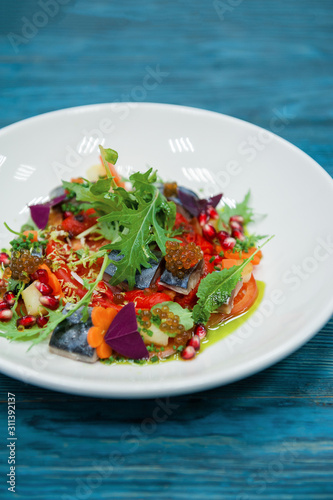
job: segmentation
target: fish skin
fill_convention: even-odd
[[[50,352],[72,359],[85,362],[92,363],[98,360],[98,357],[95,349],[90,346],[87,341],[87,335],[89,330],[93,325],[91,319],[91,314],[92,308],[88,308],[89,314],[88,320],[85,322],[82,321],[82,317],[83,307],[82,307],[58,325],[52,333],[49,344],[49,348]],[[63,315],[69,311],[68,303],[63,310]]]

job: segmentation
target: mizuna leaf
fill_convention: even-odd
[[[108,214],[100,218],[100,222],[118,223],[122,230],[119,234],[119,238],[103,248],[113,250],[118,250],[123,258],[114,263],[117,269],[110,281],[111,286],[126,280],[131,288],[135,285],[135,274],[143,268],[151,267],[149,260],[155,258],[152,248],[158,246],[164,256],[166,252],[165,246],[167,241],[171,239],[169,235],[175,220],[176,208],[174,202],[168,202],[165,198],[153,184],[156,177],[150,168],[145,174],[139,173],[133,174],[130,178],[134,188],[132,195],[133,199],[131,203],[122,203],[119,198],[114,198],[112,209]]]
[[[240,266],[234,266],[229,269],[224,269],[208,275],[201,280],[198,290],[197,295],[200,299],[193,309],[193,318],[195,323],[207,323],[211,313],[217,309],[228,300],[237,284],[242,278],[241,274],[246,265],[249,263],[260,249],[274,237],[272,236],[247,259]]]

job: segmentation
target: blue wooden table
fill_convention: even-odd
[[[272,130],[275,116],[280,117],[278,133],[314,158],[333,175],[333,122],[332,99],[333,77],[333,13],[331,1],[289,0],[234,0],[216,1],[154,0],[111,2],[107,0],[2,0],[0,7],[0,127],[37,114],[70,106],[113,101],[147,101],[173,103],[200,107],[232,115]],[[67,500],[72,499],[173,499],[298,500],[333,499],[333,426],[332,403],[333,375],[332,321],[300,350],[275,366],[238,383],[197,394],[169,399],[129,401],[92,399],[51,392],[0,375],[1,404],[0,409],[0,498]],[[17,462],[16,493],[7,492],[7,392],[16,394],[17,405]],[[158,86],[140,93],[146,73],[151,70],[164,73]],[[165,418],[155,419],[159,407]]]

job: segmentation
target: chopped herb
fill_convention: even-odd
[[[61,209],[64,213],[65,211],[73,213],[73,215],[77,215],[83,210],[83,206],[80,204],[76,205],[72,203],[68,202],[66,203],[62,203],[61,208]]]
[[[133,359],[134,363],[142,365],[146,363],[146,360],[144,359],[135,359],[134,361]]]
[[[215,258],[215,256],[213,256],[209,259],[209,263],[210,263],[214,262]]]
[[[256,247],[258,242],[263,239],[268,237],[268,235],[256,235],[254,234],[249,236],[245,236],[245,239],[242,241],[238,239],[237,238],[236,243],[233,249],[233,253],[238,252],[245,251],[243,252],[248,252],[250,248]]]
[[[157,362],[159,358],[158,357],[156,354],[155,356],[154,356],[149,360],[153,363]]]

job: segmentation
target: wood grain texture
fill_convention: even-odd
[[[197,394],[158,401],[154,400],[125,401],[84,398],[57,393],[30,386],[0,374],[0,436],[0,497],[23,499],[165,499],[308,500],[333,498],[332,469],[333,324],[332,320],[304,347],[273,367],[238,383]],[[256,0],[210,2],[169,0],[162,3],[155,0],[111,2],[104,0],[70,0],[29,40],[14,49],[8,37],[9,32],[22,35],[26,18],[32,20],[41,7],[36,0],[17,2],[2,0],[0,8],[0,127],[40,113],[70,106],[102,102],[135,100],[135,87],[141,86],[148,67],[165,72],[161,85],[146,93],[143,100],[187,105],[224,112],[272,130],[273,117],[283,115],[282,127],[277,133],[302,149],[333,175],[332,112],[333,64],[333,14],[331,1],[292,0],[288,2]],[[18,470],[16,495],[6,492],[7,454],[6,441],[7,391],[17,395]]]

